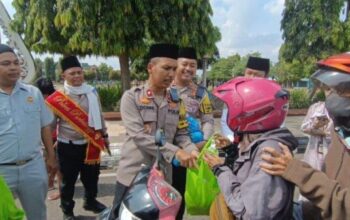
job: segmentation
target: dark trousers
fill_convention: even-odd
[[[98,179],[100,171],[100,164],[90,165],[84,164],[86,153],[87,144],[81,145],[69,144],[58,142],[57,151],[58,154],[59,168],[62,175],[62,182],[60,191],[61,195],[61,207],[64,213],[69,213],[73,211],[74,206],[73,195],[74,197],[75,184],[79,174],[80,174],[80,178],[85,189],[85,193],[84,197],[86,202],[92,201],[96,199],[97,193],[98,183]]]
[[[120,206],[122,202],[124,196],[127,191],[128,191],[129,187],[126,186],[122,184],[117,181],[116,184],[115,190],[115,194],[113,204],[110,215],[109,216],[109,220],[114,220],[118,218]]]
[[[180,167],[175,167],[173,166],[172,182],[172,186],[180,193],[183,199],[182,200],[180,208],[176,217],[176,220],[182,220],[185,210],[185,196],[186,177],[186,168],[179,166]]]

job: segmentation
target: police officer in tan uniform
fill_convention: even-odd
[[[176,87],[180,97],[184,102],[186,109],[186,115],[198,119],[198,121],[201,125],[204,140],[196,144],[200,150],[206,141],[211,137],[214,131],[214,120],[212,110],[212,105],[205,87],[197,85],[193,82],[193,78],[195,77],[197,69],[197,61],[196,50],[190,46],[185,48],[180,48],[177,61],[178,65],[177,67],[175,79],[171,87]],[[173,171],[173,185],[184,197],[186,178],[186,168],[174,166]],[[185,204],[183,199],[181,207],[176,219],[181,220],[185,210]],[[181,114],[180,117],[184,117]]]
[[[190,139],[186,132],[186,128],[178,129],[178,125],[182,123],[179,119],[179,111],[183,111],[181,106],[181,101],[177,95],[177,91],[173,89],[167,89],[173,81],[177,65],[178,46],[170,44],[156,44],[151,46],[149,53],[149,62],[147,66],[149,77],[146,84],[138,87],[135,87],[125,92],[121,101],[121,112],[122,120],[126,129],[127,136],[125,141],[121,148],[121,157],[117,173],[117,178],[115,196],[112,209],[108,219],[115,219],[118,217],[119,207],[125,193],[131,184],[134,178],[141,169],[142,164],[152,166],[155,161],[157,151],[157,147],[155,143],[155,134],[157,129],[163,129],[166,137],[166,144],[161,148],[161,152],[163,159],[161,163],[165,168],[164,173],[166,178],[170,183],[172,176],[172,160],[176,158],[184,167],[194,167],[196,163],[197,149]]]
[[[209,95],[205,87],[197,85],[193,82],[193,78],[195,77],[197,69],[197,58],[195,49],[191,47],[184,48],[180,48],[177,61],[178,65],[177,67],[175,79],[173,85],[175,85],[181,98],[184,102],[186,107],[186,113],[191,116],[199,119],[200,120],[204,137],[204,140],[208,140],[212,135],[214,131],[214,122],[212,109],[212,105],[209,98]]]

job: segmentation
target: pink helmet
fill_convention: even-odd
[[[288,109],[288,101],[289,93],[281,88],[281,86],[274,81],[262,78],[253,78],[237,77],[215,88],[213,94],[220,99],[225,102],[228,107],[227,123],[231,130],[238,133],[256,133],[279,128],[285,119]]]

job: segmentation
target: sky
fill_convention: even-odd
[[[215,26],[219,27],[222,36],[221,40],[217,44],[219,51],[221,57],[226,57],[237,53],[242,56],[252,52],[258,51],[265,57],[269,58],[275,63],[278,59],[278,54],[282,41],[280,27],[280,23],[284,6],[284,0],[210,0],[213,11],[213,15],[212,20]],[[92,65],[97,65],[102,62],[106,63],[114,68],[120,69],[117,57],[114,57],[106,59],[101,57],[92,56],[81,59],[81,62],[86,62]],[[11,4],[12,0],[2,0],[10,15],[14,15],[15,11]],[[44,58],[44,55],[33,54],[34,57]],[[58,60],[58,55],[54,56],[55,60]]]

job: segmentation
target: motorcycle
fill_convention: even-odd
[[[161,155],[159,149],[166,143],[164,132],[159,128],[156,133],[155,140],[157,147],[157,155],[155,164],[151,167],[147,166],[143,166],[141,170],[133,181],[129,189],[124,196],[119,211],[118,220],[175,220],[178,211],[180,207],[182,198],[179,192],[170,185],[165,179],[160,167],[160,161]],[[105,218],[100,218],[108,220],[108,216]]]

